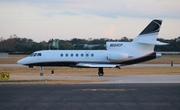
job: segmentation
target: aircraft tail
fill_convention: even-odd
[[[152,20],[144,30],[131,42],[106,42],[106,48],[109,52],[107,55],[108,60],[124,60],[129,58],[130,60],[122,62],[120,62],[124,64],[125,65],[132,64],[150,60],[161,56],[161,54],[159,53],[154,52],[154,49],[155,45],[165,45],[168,43],[164,43],[157,41],[157,39],[160,29],[162,22],[162,20],[154,19],[156,20]]]
[[[152,20],[142,32],[131,42],[106,42],[106,49],[110,51],[120,51],[122,53],[128,54],[129,56],[133,58],[134,57],[138,57],[144,55],[146,55],[155,51],[154,50],[155,45],[167,45],[167,43],[165,43],[157,41],[157,39],[160,29],[162,22],[162,20],[154,19],[156,20]]]
[[[159,33],[161,27],[162,21],[163,20],[156,19],[152,21],[151,21],[147,27],[132,41],[135,42],[143,44],[156,45],[166,45],[166,43],[164,43],[157,41],[157,37]]]

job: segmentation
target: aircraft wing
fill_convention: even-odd
[[[91,63],[77,63],[76,66],[81,67],[93,67],[91,68],[95,67],[93,68],[98,67],[103,67],[108,68],[117,67],[117,65],[115,64],[105,64]]]

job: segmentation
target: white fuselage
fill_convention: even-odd
[[[95,68],[96,67],[102,67],[98,65],[100,64],[106,64],[102,66],[107,67],[111,67],[113,66],[108,64],[114,64],[113,68],[114,67],[119,64],[123,65],[122,64],[122,62],[125,62],[131,60],[137,59],[143,57],[147,57],[148,55],[153,53],[152,49],[147,49],[147,47],[152,48],[152,45],[146,45],[146,49],[142,49],[145,47],[141,44],[130,42],[107,42],[107,50],[47,50],[37,51],[25,58],[18,61],[18,63],[25,65],[38,66],[81,66],[81,64],[86,64],[84,63],[92,64],[96,64]],[[127,63],[130,64],[134,64],[132,63]],[[138,61],[136,62],[140,62],[142,61]],[[90,67],[92,66],[88,66],[86,67]]]

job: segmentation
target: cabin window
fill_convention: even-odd
[[[68,54],[66,54],[66,57],[68,57]]]
[[[76,54],[76,57],[78,57],[78,54]]]
[[[85,56],[83,55],[85,54],[81,54],[81,57]]]
[[[63,57],[63,54],[60,54],[61,57]]]
[[[94,54],[92,52],[91,57],[94,57]]]
[[[86,54],[86,57],[90,56],[88,55],[90,54]]]
[[[73,57],[73,54],[71,54],[71,57]]]

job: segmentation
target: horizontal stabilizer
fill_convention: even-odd
[[[168,45],[168,43],[165,43],[158,41],[151,42],[147,41],[138,41],[136,42],[144,44],[157,45]]]
[[[117,67],[117,65],[115,64],[104,64],[90,63],[79,63],[77,64],[76,65],[76,66],[81,67],[90,67],[95,68],[98,67],[96,68],[101,67],[110,68]]]

